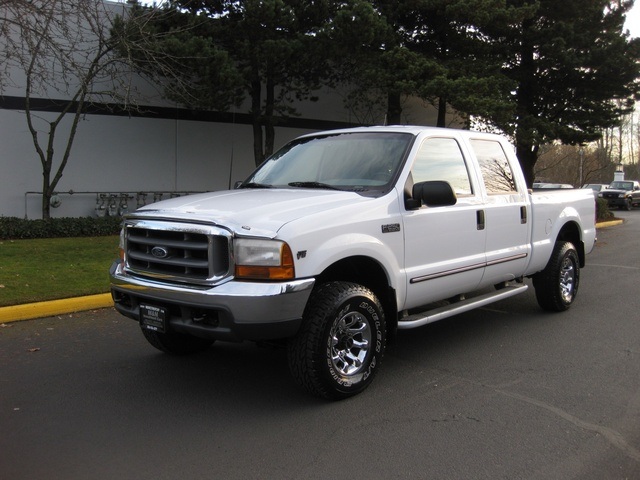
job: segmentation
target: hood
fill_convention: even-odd
[[[135,218],[150,218],[214,224],[243,235],[274,237],[282,226],[294,220],[348,205],[369,202],[373,199],[351,192],[324,190],[295,189],[241,189],[228,191],[215,192],[179,197],[144,206],[128,216]]]

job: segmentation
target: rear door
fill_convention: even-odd
[[[470,140],[470,144],[478,161],[484,187],[484,208],[486,239],[486,258],[487,264],[482,281],[482,285],[491,285],[514,279],[523,273],[528,262],[531,249],[530,241],[531,221],[531,214],[527,191],[523,179],[516,180],[516,172],[520,172],[519,167],[510,163],[518,160],[513,156],[509,157],[505,151],[505,147],[500,141],[485,137]]]

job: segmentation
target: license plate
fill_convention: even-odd
[[[168,313],[165,308],[151,305],[140,305],[140,323],[142,327],[151,330],[162,333],[166,332],[166,323],[168,319]]]

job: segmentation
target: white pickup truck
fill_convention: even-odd
[[[577,294],[581,268],[595,241],[595,204],[591,190],[566,190],[530,193],[511,145],[500,136],[469,131],[406,126],[345,129],[306,135],[289,143],[267,160],[237,189],[176,198],[143,207],[125,217],[121,238],[121,258],[111,266],[111,290],[117,311],[139,322],[145,337],[155,347],[167,353],[186,354],[209,348],[215,340],[285,341],[291,373],[296,381],[314,395],[334,400],[362,392],[372,381],[381,364],[386,345],[398,329],[411,329],[527,291],[526,277],[531,279],[539,305],[550,312],[569,309]]]

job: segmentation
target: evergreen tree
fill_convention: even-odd
[[[202,109],[207,108],[225,111],[243,101],[242,77],[230,55],[216,40],[217,36],[213,23],[207,18],[191,13],[172,4],[164,4],[163,8],[134,6],[126,20],[120,17],[115,23],[112,32],[112,38],[121,55],[134,61],[139,73],[152,79],[155,84],[162,86],[166,97],[192,109]]]
[[[527,14],[528,9],[524,7],[508,7],[505,0],[421,0],[417,2],[417,9],[410,17],[414,31],[413,48],[424,56],[435,60],[443,72],[435,81],[423,84],[417,94],[431,101],[438,110],[437,126],[447,127],[447,106],[451,106],[460,114],[467,116],[493,117],[511,111],[511,106],[503,100],[502,92],[509,91],[513,82],[503,74],[502,68],[506,60],[505,50],[500,43],[490,36],[494,24],[510,24]]]
[[[308,98],[322,83],[347,84],[355,88],[349,100],[371,108],[378,98],[384,106],[386,123],[401,123],[402,96],[417,95],[439,107],[438,125],[446,126],[446,105],[452,106],[458,113],[479,118],[512,136],[528,183],[532,184],[534,167],[540,146],[558,140],[572,145],[596,139],[602,129],[615,125],[639,91],[640,61],[640,39],[631,39],[622,31],[626,13],[634,0],[564,0],[561,4],[552,0],[407,0],[401,3],[389,0],[319,0],[312,2],[297,0],[173,0],[166,9],[171,15],[153,27],[174,74],[163,76],[182,88],[174,88],[172,94],[187,104],[224,109],[246,97],[250,98],[256,164],[273,151],[274,127],[280,118],[294,114],[293,101]],[[375,114],[362,123],[381,123],[381,115]]]
[[[359,1],[352,0],[344,4],[335,23],[334,44],[338,50],[337,58],[348,57],[353,65],[342,64],[343,79],[357,86],[354,97],[362,104],[377,96],[386,107],[386,120],[390,123],[401,123],[401,97],[406,96],[419,96],[438,108],[437,126],[448,126],[447,107],[453,107],[458,114],[488,117],[510,111],[512,107],[502,93],[510,91],[513,81],[501,72],[506,59],[504,48],[484,31],[496,22],[509,23],[523,17],[528,9],[507,7],[506,0],[411,0],[400,2],[389,0]]]
[[[518,22],[495,26],[491,37],[509,50],[509,59],[502,72],[514,82],[514,89],[506,93],[505,100],[512,104],[516,115],[496,115],[488,117],[488,121],[514,137],[517,154],[529,185],[534,182],[534,168],[541,145],[557,141],[569,144],[577,144],[598,139],[601,129],[616,124],[624,113],[630,109],[640,90],[640,39],[631,39],[623,30],[625,15],[634,1],[578,0],[565,0],[558,2],[551,0],[509,0],[509,5],[515,7],[534,7],[532,13]]]
[[[136,30],[132,44],[144,45],[147,32],[153,32],[155,48],[141,48],[145,53],[151,50],[155,53],[140,60],[140,67],[166,81],[168,96],[186,105],[225,110],[246,98],[250,98],[250,111],[254,136],[254,155],[257,166],[274,150],[275,126],[280,118],[294,114],[293,102],[310,97],[327,73],[326,58],[317,35],[326,20],[330,3],[322,0],[310,3],[300,0],[172,0],[165,5],[162,20],[146,23],[139,21],[150,9],[138,9],[135,17],[119,26],[124,31],[131,31],[144,24],[143,30]]]
[[[413,2],[394,2],[394,8],[387,8],[380,2],[373,2],[365,0],[348,0],[341,3],[323,31],[332,60],[331,65],[332,77],[336,83],[348,87],[349,91],[345,99],[348,106],[362,123],[402,123],[402,96],[415,95],[419,84],[432,78],[438,73],[438,67],[433,61],[418,54],[409,48],[407,38],[410,34],[402,23],[403,16],[411,9]]]

